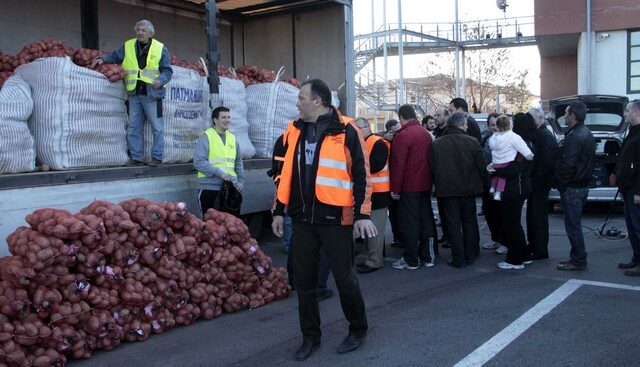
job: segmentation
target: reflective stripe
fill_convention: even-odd
[[[235,159],[229,158],[216,158],[218,159],[209,160],[210,165],[211,164],[224,163],[235,163]]]
[[[387,176],[385,177],[372,177],[371,180],[372,183],[377,183],[390,182],[390,178]]]
[[[126,85],[135,84],[137,83],[137,80],[133,79],[135,80],[126,80],[125,83]]]
[[[159,72],[156,70],[149,70],[145,69],[140,72],[141,77],[146,77],[155,79],[156,78],[159,76]]]
[[[389,169],[388,165],[384,165],[386,166],[380,171],[378,172],[382,172],[390,170]]]
[[[334,187],[347,190],[352,190],[353,186],[353,185],[352,181],[341,180],[333,178],[323,177],[317,177],[316,180],[316,184],[327,186]]]
[[[139,70],[126,70],[126,73],[130,75],[137,75],[138,71]]]
[[[348,163],[337,160],[326,158],[320,158],[319,161],[319,166],[321,166],[338,169],[347,171],[347,164]]]
[[[285,158],[283,157],[278,156],[274,156],[274,160],[278,161],[282,161],[283,163],[285,160]]]

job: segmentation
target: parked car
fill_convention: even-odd
[[[488,114],[486,113],[470,113],[469,115],[473,117],[477,123],[479,127],[481,132],[487,129],[487,124]]]
[[[565,111],[567,106],[573,102],[582,101],[587,107],[587,115],[584,124],[591,130],[596,142],[596,159],[589,189],[588,202],[612,202],[617,192],[614,180],[615,167],[620,153],[623,140],[628,132],[628,124],[624,120],[624,111],[629,101],[627,97],[621,96],[599,95],[579,95],[554,99],[549,102],[550,110],[550,122],[557,136],[560,145],[563,141],[565,133],[568,129],[565,119]],[[560,196],[558,190],[552,189],[549,198],[551,210],[554,204],[560,202]],[[616,201],[622,201],[619,194]]]

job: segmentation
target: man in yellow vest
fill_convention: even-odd
[[[387,210],[390,200],[390,173],[388,164],[389,162],[390,143],[381,137],[376,135],[372,134],[370,124],[367,119],[361,117],[356,119],[355,123],[365,139],[365,144],[369,160],[372,188],[371,203],[372,201],[371,219],[376,228],[378,233],[375,237],[369,238],[367,242],[368,252],[368,256],[365,263],[357,266],[357,272],[361,274],[370,273],[380,269],[383,265],[383,256],[387,216]]]
[[[144,164],[143,137],[143,127],[146,119],[151,125],[153,133],[153,143],[151,153],[151,166],[157,166],[162,164],[164,145],[164,124],[162,110],[162,102],[165,96],[165,86],[170,80],[173,72],[170,65],[170,57],[167,48],[160,42],[153,38],[154,30],[152,23],[147,20],[139,20],[134,28],[137,37],[126,41],[124,45],[112,53],[97,57],[92,63],[92,68],[103,63],[112,64],[121,64],[126,73],[124,81],[129,97],[129,123],[127,129],[127,139],[130,158],[129,164],[138,165]]]
[[[224,107],[216,107],[212,113],[213,126],[207,129],[197,141],[193,159],[195,168],[198,172],[199,199],[203,216],[209,208],[218,209],[215,204],[223,182],[230,181],[238,191],[242,192],[244,184],[244,170],[240,147],[234,136],[229,130],[231,119],[230,109]],[[231,213],[236,215],[240,213]]]
[[[304,83],[300,90],[297,104],[301,117],[289,125],[283,138],[286,151],[279,183],[272,227],[274,234],[282,236],[285,209],[292,219],[293,241],[293,269],[298,297],[300,323],[304,341],[295,354],[295,360],[306,360],[321,344],[321,327],[317,293],[319,262],[319,249],[324,249],[336,282],[344,314],[349,323],[349,334],[338,347],[338,353],[345,353],[359,348],[365,340],[368,327],[364,302],[353,266],[353,231],[354,227],[362,237],[373,237],[378,233],[370,219],[371,205],[370,198],[372,190],[364,142],[352,120],[345,122],[340,114],[331,104],[331,92],[326,83],[315,78]]]

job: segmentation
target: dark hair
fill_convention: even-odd
[[[447,126],[450,127],[459,127],[467,123],[467,116],[462,112],[455,112],[448,117],[447,122]]]
[[[496,120],[496,127],[502,130],[506,130],[509,128],[510,124],[510,119],[508,116],[504,115],[499,115]]]
[[[385,124],[385,131],[390,131],[392,127],[400,123],[398,122],[400,121],[393,119],[389,119]]]
[[[502,114],[496,113],[495,112],[493,113],[488,114],[487,119],[488,122],[491,118],[496,118],[496,119]]]
[[[587,106],[583,103],[578,101],[570,104],[568,113],[573,113],[575,117],[578,122],[584,122],[586,118],[587,108]]]
[[[222,106],[219,106],[212,111],[212,116],[211,114],[212,119],[217,118],[215,119],[219,118],[219,114],[222,112],[230,112],[230,109],[226,107]]]
[[[531,135],[537,130],[536,128],[535,121],[532,115],[528,113],[523,113],[521,112],[514,115],[513,120],[513,132],[521,136],[523,140],[527,141],[531,141]]]
[[[427,125],[428,121],[431,120],[435,120],[435,118],[431,115],[426,115],[421,121],[421,122],[423,125]]]
[[[453,98],[450,102],[450,104],[453,104],[454,108],[459,109],[457,108],[462,108],[463,111],[468,112],[468,105],[465,99],[457,97],[458,98]]]
[[[304,82],[301,86],[310,85],[311,92],[311,96],[314,98],[320,97],[323,107],[331,107],[332,98],[331,97],[331,91],[328,85],[323,81],[319,79],[312,79]]]
[[[406,104],[399,107],[398,111],[398,115],[401,119],[408,120],[416,120],[417,118],[416,112],[412,106],[408,104]]]

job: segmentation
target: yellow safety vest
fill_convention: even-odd
[[[138,80],[140,80],[148,84],[150,84],[159,77],[159,63],[161,58],[164,44],[154,39],[151,40],[151,44],[148,52],[146,66],[143,70],[140,70],[135,49],[136,39],[131,39],[126,41],[124,46],[125,54],[122,66],[126,73],[124,78],[127,91],[134,91]]]
[[[208,136],[209,148],[209,154],[208,159],[212,167],[216,167],[231,176],[236,177],[235,167],[236,153],[236,140],[234,135],[228,131],[225,132],[225,144],[222,140],[217,131],[213,128],[209,128],[203,133]],[[198,172],[197,177],[207,177],[204,173]]]

